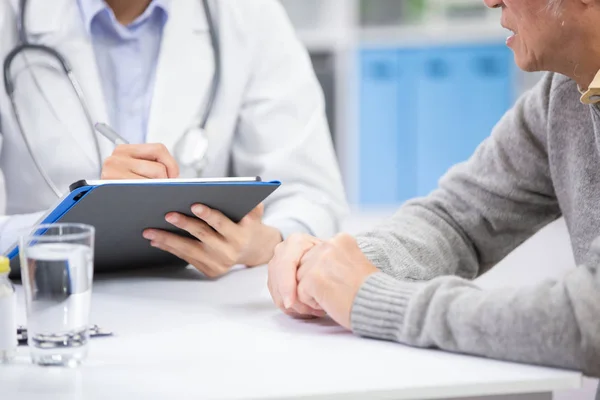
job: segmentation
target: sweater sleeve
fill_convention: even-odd
[[[456,275],[466,278],[474,278],[485,272],[537,231],[561,215],[551,179],[546,145],[548,104],[554,78],[551,73],[534,89],[523,96],[495,127],[490,137],[483,142],[469,160],[452,168],[440,181],[439,188],[426,197],[407,202],[388,222],[370,232],[357,236],[361,249],[374,264],[389,275],[408,280],[426,280],[442,275]]]
[[[395,341],[419,347],[432,347],[454,352],[470,354],[511,361],[580,370],[591,376],[600,377],[600,303],[597,298],[600,291],[600,276],[597,265],[586,265],[572,270],[560,280],[548,281],[532,287],[483,290],[466,280],[455,277],[439,277],[427,282],[411,282],[398,280],[381,272],[372,275],[362,286],[354,302],[351,319],[353,331],[359,335]]]

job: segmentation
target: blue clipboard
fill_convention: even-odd
[[[38,224],[59,223],[82,223],[94,226],[96,230],[94,256],[95,271],[104,271],[155,266],[178,265],[185,265],[184,261],[150,246],[147,240],[142,237],[143,230],[149,228],[161,229],[192,238],[189,234],[167,223],[164,218],[168,212],[177,212],[196,218],[191,212],[191,206],[199,203],[220,211],[235,222],[239,222],[244,216],[262,202],[282,184],[277,181],[264,182],[258,177],[244,178],[186,179],[152,180],[78,181],[71,185],[69,193],[65,194],[58,204],[40,220]],[[11,261],[12,277],[20,274],[18,248],[16,244],[6,255]]]

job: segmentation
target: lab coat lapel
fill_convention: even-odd
[[[156,74],[155,84],[149,122],[149,128],[146,141],[150,143],[163,143],[173,155],[175,146],[189,128],[197,126],[206,101],[214,71],[214,62],[207,21],[200,0],[178,0],[170,2],[169,18],[164,30]]]
[[[108,115],[90,36],[84,28],[77,1],[69,0],[29,0],[27,11],[27,28],[31,41],[52,47],[62,54],[71,66],[75,77],[80,86],[93,123],[98,122],[108,122]],[[111,154],[114,149],[114,145],[104,137],[92,131],[87,124],[77,132],[71,132],[71,136],[79,145],[88,158],[99,168],[95,143],[92,134],[97,137],[101,155],[103,160]],[[72,91],[64,94],[65,98],[76,99],[76,94]],[[42,85],[42,90],[51,90],[52,85]],[[78,107],[71,112],[82,112],[81,107],[77,101]]]

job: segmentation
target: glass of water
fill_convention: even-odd
[[[35,226],[30,233],[21,237],[19,249],[22,279],[26,298],[28,341],[33,363],[40,365],[77,366],[86,358],[89,338],[88,330],[93,276],[94,227],[81,224],[50,224]]]

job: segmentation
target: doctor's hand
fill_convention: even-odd
[[[347,234],[341,234],[328,241],[319,243],[311,247],[302,257],[295,277],[298,283],[296,291],[297,301],[313,309],[322,310],[338,323],[347,329],[351,329],[351,316],[352,306],[359,290],[367,278],[378,270],[366,257],[360,249],[355,239]],[[273,271],[285,265],[272,265]]]
[[[257,207],[236,224],[220,212],[199,204],[192,206],[191,212],[198,218],[189,217],[178,213],[170,213],[166,215],[166,221],[177,227],[190,233],[195,239],[185,237],[164,231],[151,229],[144,231],[144,237],[149,240],[152,246],[168,252],[187,262],[210,278],[216,278],[226,273],[235,265],[241,264],[251,267],[265,264],[272,258],[275,246],[283,240],[278,229],[262,224],[264,209],[262,204]]]
[[[177,178],[179,175],[179,169],[177,163],[174,158],[163,144],[126,144],[116,146],[111,156],[106,159],[102,168],[101,179],[160,179]]]

